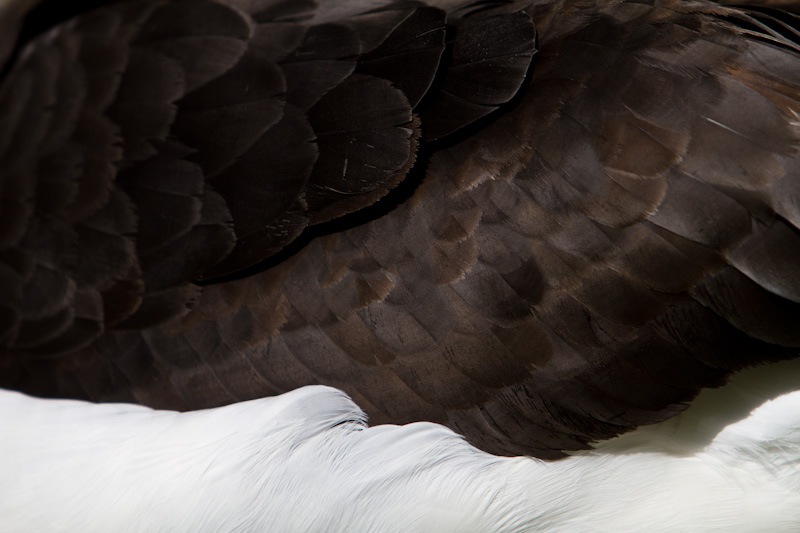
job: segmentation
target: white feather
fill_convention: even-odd
[[[598,445],[595,450],[550,463],[527,458],[500,458],[478,451],[445,427],[427,423],[367,428],[363,412],[339,390],[314,385],[276,397],[183,414],[131,405],[36,399],[16,392],[0,391],[0,532],[61,531],[187,531],[356,532],[360,531],[501,532],[544,531],[800,531],[800,391],[786,394],[757,408],[744,420],[728,425],[711,423],[718,435],[710,436],[694,413]]]

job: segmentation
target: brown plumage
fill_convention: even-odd
[[[310,383],[341,387],[379,423],[430,420],[448,425],[488,452],[550,456],[676,413],[703,387],[721,384],[731,372],[751,364],[796,356],[800,345],[800,58],[788,22],[762,28],[773,14],[748,13],[703,2],[576,1],[305,2],[270,0],[152,0],[111,4],[43,35],[18,52],[0,88],[0,385],[42,395],[139,402],[158,407],[193,409],[283,392]]]

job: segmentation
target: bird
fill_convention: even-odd
[[[717,387],[748,366],[796,358],[799,344],[800,258],[798,170],[800,63],[796,15],[767,6],[732,7],[704,1],[456,0],[415,1],[137,0],[58,6],[58,2],[9,1],[0,6],[0,355],[0,384],[16,407],[70,405],[77,414],[104,408],[84,403],[39,403],[22,395],[143,405],[140,419],[203,420],[177,411],[236,412],[235,405],[272,405],[291,390],[346,403],[352,417],[383,427],[427,422],[436,435],[462,434],[472,453],[574,462],[603,448],[596,442],[677,416],[704,387]]]

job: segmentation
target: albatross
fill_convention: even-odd
[[[408,488],[424,479],[466,479],[441,489],[462,507],[449,507],[422,492],[385,512],[413,528],[464,527],[465,509],[489,509],[507,482],[519,485],[515,505],[561,502],[580,522],[508,521],[508,529],[651,527],[645,507],[606,507],[638,492],[624,480],[663,468],[689,488],[663,492],[690,499],[689,463],[717,499],[701,512],[718,517],[716,525],[688,512],[661,526],[713,529],[727,523],[755,530],[770,516],[772,530],[795,527],[797,399],[790,389],[721,431],[710,442],[679,457],[674,449],[615,455],[603,440],[673,418],[704,388],[721,386],[744,367],[797,358],[800,341],[800,52],[798,16],[767,6],[731,7],[703,1],[452,0],[416,1],[362,0],[147,0],[74,3],[7,0],[0,4],[0,373],[5,479],[37,474],[13,490],[15,528],[34,527],[37,495],[91,494],[118,481],[115,503],[139,493],[120,513],[81,514],[63,527],[153,527],[367,529],[391,522],[359,522],[350,511],[361,502],[330,499],[349,474],[364,492],[390,490],[392,463],[412,468]],[[181,522],[194,512],[132,517],[155,496],[135,471],[141,463],[156,469],[177,500],[181,487],[197,487],[210,522]],[[211,477],[230,484],[251,461],[258,463],[258,494],[212,511]],[[252,514],[236,510],[278,486],[291,493]],[[217,462],[227,445],[251,455]],[[299,447],[321,455],[279,462]],[[92,456],[98,457],[100,477],[88,476]],[[477,521],[477,530],[501,530],[501,524]],[[727,461],[736,475],[707,466]]]

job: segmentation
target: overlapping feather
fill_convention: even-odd
[[[2,267],[1,384],[39,393],[131,401],[178,409],[214,406],[321,382],[343,388],[378,422],[426,420],[446,423],[489,452],[551,456],[677,413],[704,386],[718,385],[742,366],[798,355],[798,183],[800,60],[787,31],[754,30],[745,13],[705,2],[513,2],[361,3],[211,0],[197,4],[197,35],[174,21],[181,2],[133,2],[89,15],[24,52],[0,89],[3,179]],[[372,220],[336,226],[336,219],[370,204]],[[303,248],[296,239],[309,224],[333,221]],[[536,38],[542,51],[534,72],[528,72]],[[401,183],[414,164],[422,182]],[[95,56],[83,43],[109,43]],[[496,108],[501,112],[491,124],[479,119]],[[272,255],[271,268],[247,270]],[[297,253],[274,256],[294,240]],[[457,134],[432,146],[424,142],[453,132]],[[33,353],[63,354],[53,359],[34,359]],[[399,184],[395,199],[378,200]]]

